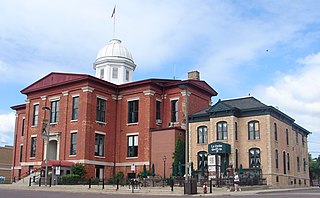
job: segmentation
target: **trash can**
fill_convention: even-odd
[[[186,181],[185,180],[184,187],[184,194],[197,194],[197,183],[195,179],[190,179]]]

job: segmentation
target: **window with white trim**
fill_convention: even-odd
[[[76,155],[77,149],[76,144],[77,146],[77,134],[78,133],[75,132],[71,133],[70,142],[70,155]]]
[[[38,124],[39,109],[39,104],[34,104],[33,113],[33,120],[32,124],[33,126],[37,126]]]
[[[138,157],[138,135],[130,135],[128,136],[127,137],[127,157]]]
[[[59,102],[61,101],[57,100],[56,101],[52,101],[51,104],[51,110],[50,119],[50,123],[57,123],[59,119]]]
[[[128,101],[128,123],[137,123],[138,121],[139,113],[138,115],[139,109],[139,100],[131,100],[133,101]]]
[[[106,101],[105,99],[97,98],[96,111],[96,121],[102,122],[106,122]]]
[[[95,156],[103,157],[104,155],[104,143],[105,135],[100,134],[96,133],[95,136]]]
[[[72,120],[78,120],[78,112],[79,106],[78,108],[79,102],[79,96],[75,96],[74,98],[73,96],[72,111]]]

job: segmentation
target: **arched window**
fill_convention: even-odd
[[[198,152],[197,156],[197,160],[198,164],[197,169],[200,170],[203,168],[203,170],[205,170],[206,171],[208,167],[208,155],[206,151],[202,151]]]
[[[261,162],[260,153],[260,149],[258,148],[253,148],[249,150],[249,167],[252,168],[260,168]]]
[[[250,121],[248,124],[248,138],[249,140],[260,139],[260,130],[259,121]]]
[[[227,140],[228,138],[227,126],[227,122],[223,122],[225,121],[221,122],[218,122],[217,125],[217,140]]]
[[[274,134],[276,142],[278,139],[277,126],[276,122],[275,124],[274,122]]]
[[[275,157],[276,167],[278,170],[278,160],[279,162],[278,154],[278,150],[276,148],[275,153]]]
[[[283,151],[283,173],[286,174],[286,153],[287,152]]]
[[[206,144],[208,142],[208,138],[207,127],[205,126],[201,126],[197,128],[197,140],[198,144]]]

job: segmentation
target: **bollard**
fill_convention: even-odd
[[[39,187],[41,187],[41,176],[39,179]]]
[[[212,193],[212,178],[211,178],[209,183],[210,187],[210,193]]]
[[[91,177],[89,180],[89,190],[91,187]]]
[[[131,184],[132,182],[132,193],[134,193],[134,181],[132,180]]]
[[[116,190],[120,189],[119,188],[119,180],[118,178],[116,182],[117,184],[117,189]]]
[[[50,176],[49,181],[49,187],[51,187],[52,183],[52,178]]]
[[[171,185],[171,191],[173,191],[174,181],[171,177],[170,187]]]
[[[102,189],[104,189],[104,177],[102,180]]]
[[[29,179],[29,188],[31,185],[31,176]]]

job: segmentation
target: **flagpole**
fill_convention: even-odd
[[[116,15],[114,13],[114,17],[112,18],[114,18],[113,29],[113,38],[115,38],[115,21]]]
[[[115,21],[116,15],[115,11],[116,13],[116,6],[115,4],[111,17],[112,18],[114,19],[113,26],[113,38],[115,38],[115,23],[116,19]]]

